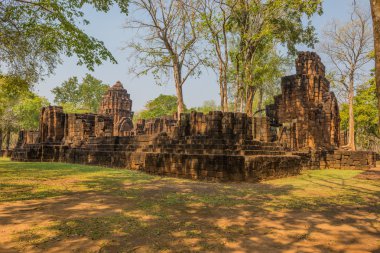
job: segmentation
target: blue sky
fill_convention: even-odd
[[[136,32],[122,28],[127,18],[115,7],[111,9],[109,13],[99,13],[90,8],[85,9],[86,17],[91,23],[83,29],[90,35],[104,42],[106,46],[111,52],[117,60],[119,64],[113,64],[106,62],[95,68],[95,72],[91,72],[82,66],[77,66],[75,58],[63,57],[63,64],[58,66],[53,74],[37,84],[35,90],[39,95],[44,96],[53,102],[53,97],[51,90],[72,76],[76,76],[81,79],[86,73],[90,73],[97,78],[110,85],[120,80],[131,95],[133,102],[133,110],[138,111],[142,109],[147,101],[157,97],[160,93],[167,94],[176,94],[171,82],[165,86],[157,86],[151,76],[137,78],[129,72],[130,67],[134,64],[134,59],[130,57],[131,51],[127,49],[123,49],[129,41],[133,39]],[[195,79],[189,79],[184,86],[184,100],[187,107],[201,106],[203,101],[212,99],[218,102],[219,100],[217,80],[213,71],[203,72],[202,77]],[[324,11],[324,15],[313,17],[312,21],[318,32],[322,30],[325,25],[333,19],[346,20],[349,18],[352,0],[325,0],[323,5]],[[369,8],[369,0],[357,0],[364,8]],[[304,47],[299,47],[300,50],[308,50]]]

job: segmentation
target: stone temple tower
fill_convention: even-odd
[[[281,81],[281,89],[282,93],[274,98],[275,103],[267,106],[267,116],[271,118],[272,126],[280,127],[276,139],[281,143],[285,144],[289,148],[296,150],[312,148],[310,149],[333,149],[339,146],[339,128],[340,122],[338,102],[333,92],[330,91],[330,84],[325,75],[325,67],[321,61],[320,57],[314,52],[299,52],[296,62],[296,74],[294,75],[283,77]]]
[[[113,117],[113,125],[114,123],[113,134],[115,136],[123,136],[123,133],[129,131],[133,128],[132,117],[133,119],[132,104],[132,100],[130,99],[130,95],[127,91],[123,86],[119,80],[113,86],[108,89],[107,93],[103,95],[103,98],[99,110],[98,114],[109,115]]]

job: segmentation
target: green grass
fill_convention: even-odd
[[[27,200],[44,200],[81,194],[97,194],[121,204],[107,208],[107,212],[75,217],[64,216],[44,225],[32,227],[17,233],[13,236],[21,248],[32,245],[46,249],[55,242],[74,237],[85,237],[95,241],[103,240],[105,249],[116,242],[123,247],[134,247],[137,243],[135,237],[150,242],[150,247],[154,250],[164,250],[171,247],[170,243],[181,238],[197,239],[197,249],[217,251],[224,248],[221,238],[232,241],[249,232],[250,226],[232,225],[222,228],[214,223],[220,218],[238,219],[241,211],[269,217],[275,212],[295,213],[300,212],[339,212],[339,210],[364,209],[377,215],[380,214],[380,182],[354,178],[362,171],[354,170],[312,170],[303,172],[300,176],[268,181],[259,184],[239,183],[220,184],[154,176],[130,170],[57,163],[26,163],[14,162],[7,159],[0,159],[0,205]],[[306,240],[310,234],[300,233],[292,236],[297,240]],[[69,215],[76,212],[68,210]]]
[[[161,184],[170,185],[181,184],[198,185],[198,182],[172,178],[163,178],[125,169],[114,169],[102,167],[59,163],[25,163],[15,162],[2,158],[0,162],[0,202],[5,202],[23,200],[41,199],[66,195],[79,192],[99,192],[131,199],[135,199],[142,209],[153,208],[159,206],[184,205],[190,203],[199,203],[209,206],[223,206],[252,205],[249,200],[254,197],[260,207],[271,208],[288,208],[295,209],[304,208],[308,209],[323,208],[327,205],[365,205],[369,200],[379,198],[380,186],[378,181],[363,180],[354,178],[362,171],[354,170],[312,170],[303,172],[300,176],[268,181],[258,184],[242,184],[242,187],[236,187],[236,184],[225,184],[201,183],[205,191],[180,192],[174,191],[154,192],[154,198],[142,200],[137,197],[145,190],[141,187],[159,180]],[[124,186],[128,184],[128,189]]]
[[[100,191],[115,194],[123,194],[125,191],[120,191],[122,184],[126,182],[133,183],[140,183],[149,182],[153,177],[149,175],[132,171],[116,169],[112,169],[95,166],[86,166],[73,164],[55,163],[23,163],[10,161],[9,159],[0,158],[0,202],[37,199],[67,195],[71,193],[85,191]]]

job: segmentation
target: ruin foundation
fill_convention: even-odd
[[[44,107],[41,112],[39,131],[20,131],[18,144],[12,155],[13,160],[28,161],[63,162],[100,165],[140,170],[153,174],[214,181],[247,181],[252,182],[296,175],[303,169],[335,168],[340,169],[368,169],[375,166],[375,153],[363,151],[354,152],[339,150],[340,135],[339,126],[339,108],[334,94],[329,91],[329,84],[325,76],[324,67],[316,53],[300,53],[296,63],[297,75],[282,78],[282,94],[275,97],[275,103],[267,107],[267,116],[252,118],[243,113],[220,112],[216,111],[205,114],[197,112],[176,116],[145,120],[139,120],[134,126],[133,121],[132,102],[129,95],[120,82],[111,87],[104,96],[98,114],[66,114],[61,107],[55,106]]]

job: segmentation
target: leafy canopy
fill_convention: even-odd
[[[64,110],[69,113],[78,113],[91,112],[96,113],[100,104],[102,97],[106,92],[108,90],[109,86],[105,84],[100,80],[87,73],[80,84],[77,77],[72,77],[67,80],[60,85],[62,86],[55,87],[52,91],[55,97],[54,102],[59,105],[64,107]]]
[[[146,119],[157,118],[157,117],[173,115],[177,110],[177,97],[173,95],[165,95],[161,94],[156,98],[147,102],[145,106],[145,109],[138,113],[135,117],[135,119]]]
[[[18,122],[17,125],[18,129],[33,130],[37,130],[39,126],[39,118],[42,107],[50,105],[47,99],[39,96],[33,93],[29,93],[28,95],[22,97],[19,101],[14,108],[14,113],[16,118]]]
[[[98,11],[107,12],[115,2],[120,8],[122,13],[127,13],[128,1],[122,0],[39,0],[35,1],[15,0],[0,1],[0,68],[8,74],[15,74],[19,75],[26,80],[35,81],[45,74],[50,74],[60,60],[61,53],[67,56],[77,55],[78,59],[78,64],[85,65],[88,69],[93,70],[95,65],[99,65],[103,61],[108,60],[116,64],[115,59],[102,42],[86,34],[78,25],[88,25],[89,21],[84,18],[84,14],[82,10],[85,5],[91,5]]]
[[[5,102],[5,104],[2,104],[2,111],[0,115],[0,129],[3,130],[13,132],[24,129],[31,130],[37,130],[39,125],[39,118],[41,107],[49,105],[49,103],[46,98],[37,95],[29,91],[25,91],[27,92],[20,93],[12,99]]]

